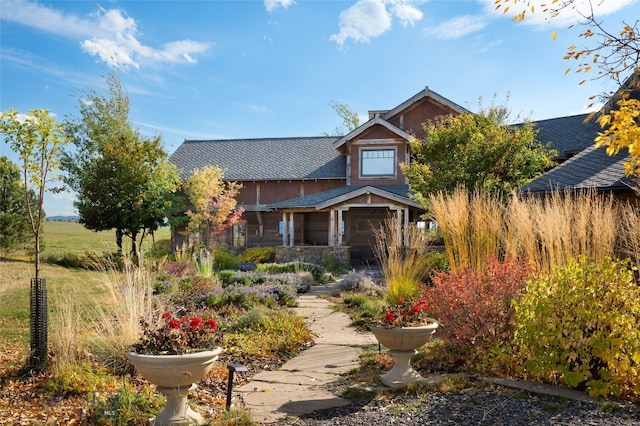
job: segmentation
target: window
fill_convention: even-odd
[[[237,224],[239,225],[234,225],[232,230],[233,246],[237,248],[246,246],[246,224]]]
[[[278,235],[283,235],[284,233],[284,222],[283,220],[279,220],[278,225]]]
[[[396,149],[386,149],[368,150],[362,150],[360,156],[360,170],[361,176],[395,176],[396,172]]]

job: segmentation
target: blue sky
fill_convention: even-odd
[[[34,108],[48,108],[59,120],[78,114],[78,98],[92,89],[103,89],[105,75],[114,70],[131,98],[130,121],[146,136],[162,135],[167,152],[172,153],[184,139],[208,139],[322,135],[342,124],[329,103],[342,102],[365,118],[368,110],[390,109],[426,87],[473,111],[495,104],[508,106],[513,118],[542,119],[583,113],[591,95],[616,88],[600,80],[577,85],[585,77],[564,71],[577,64],[562,59],[569,45],[585,45],[577,36],[583,27],[568,28],[578,17],[568,10],[557,19],[546,22],[538,11],[522,23],[512,22],[513,8],[506,14],[495,10],[494,0],[400,0],[308,1],[304,0],[226,1],[51,1],[0,0],[0,111],[13,107],[22,113]],[[633,22],[640,17],[640,3],[635,0],[594,0],[597,15],[616,30],[624,19]],[[47,195],[45,209],[48,215],[73,214],[72,194]],[[7,145],[1,143],[0,155],[11,155]]]

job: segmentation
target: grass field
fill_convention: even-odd
[[[28,344],[29,334],[29,306],[30,280],[34,274],[34,265],[27,255],[22,254],[0,259],[0,355],[2,345],[8,343]],[[41,277],[46,279],[49,301],[50,312],[57,310],[60,303],[69,303],[70,299],[81,305],[99,299],[107,272],[68,268],[41,263]],[[87,253],[112,253],[116,252],[115,235],[113,231],[96,232],[85,229],[81,224],[69,222],[45,222],[43,230],[42,239],[44,246],[42,257],[63,255],[68,253],[80,255]],[[156,241],[170,238],[169,228],[162,228],[156,234]],[[145,239],[143,246],[145,250],[151,246],[152,240],[150,236]],[[124,238],[124,250],[128,251],[130,246],[129,239]]]
[[[116,252],[115,230],[96,232],[86,229],[83,225],[72,222],[45,222],[43,230],[42,239],[44,243],[43,257],[54,255],[62,255],[67,253],[78,254],[83,254],[87,252],[99,252],[112,253]],[[169,228],[162,228],[155,232],[155,240],[158,241],[170,238],[170,232]],[[152,242],[151,236],[146,236],[143,245],[143,249],[148,249]],[[123,240],[125,251],[130,247],[130,239],[126,237]]]

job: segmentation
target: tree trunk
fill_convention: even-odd
[[[117,253],[118,255],[122,255],[122,246],[123,234],[121,229],[116,229],[116,235]]]

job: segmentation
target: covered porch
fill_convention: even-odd
[[[323,200],[317,193],[314,197],[317,202],[312,205],[305,205],[306,197],[287,201],[287,206],[269,206],[282,213],[282,246],[277,248],[276,261],[285,261],[300,260],[309,261],[313,259],[315,263],[321,263],[324,257],[332,255],[341,263],[354,265],[373,264],[375,260],[372,248],[375,242],[374,231],[390,216],[394,218],[399,231],[418,219],[423,210],[419,204],[405,195],[408,191],[407,187],[401,188],[381,188],[372,186],[356,187],[339,195],[328,194]]]

